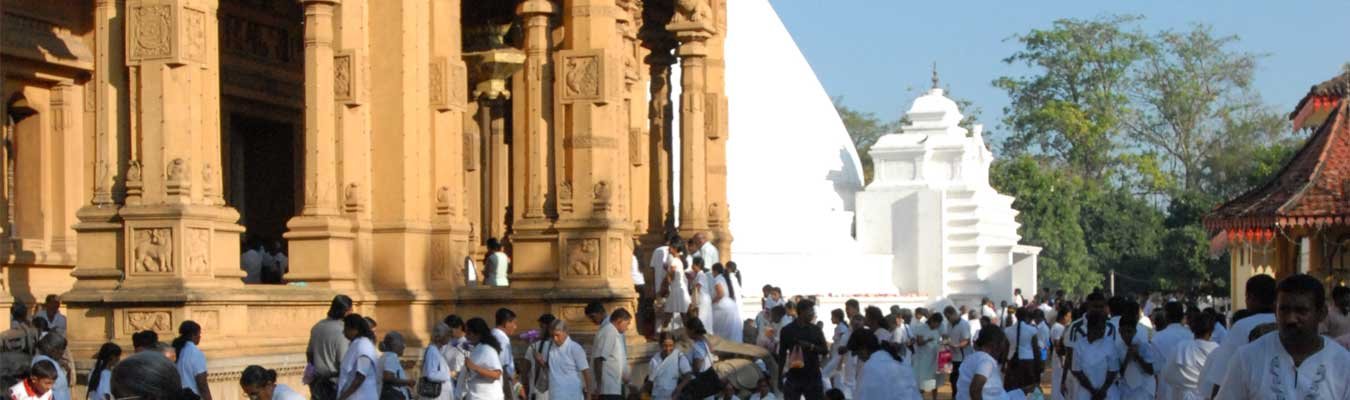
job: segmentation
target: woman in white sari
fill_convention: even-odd
[[[858,382],[852,398],[856,400],[922,400],[921,395],[914,384],[915,380],[914,372],[895,350],[889,346],[883,347],[871,329],[858,329],[850,333],[847,347],[851,354],[863,362],[858,377]]]
[[[481,318],[472,318],[466,324],[466,335],[469,341],[474,347],[469,357],[465,359],[465,400],[503,400],[505,396],[502,383],[503,371],[500,355],[500,345],[497,341],[486,321]]]
[[[739,293],[734,285],[729,283],[732,277],[722,264],[713,264],[713,271],[715,283],[713,291],[713,330],[716,335],[731,342],[739,343],[743,342],[743,324],[741,320],[738,305]]]
[[[418,382],[419,386],[429,384],[434,385],[440,385],[439,393],[436,397],[418,396],[424,400],[450,400],[453,387],[451,368],[440,349],[449,343],[451,338],[451,329],[445,322],[438,322],[432,330],[432,343],[426,349],[423,356],[421,381]],[[419,387],[419,393],[424,389]]]
[[[672,314],[671,323],[671,328],[683,321],[682,314],[686,313],[691,303],[686,273],[682,258],[684,241],[676,239],[668,251],[671,256],[667,257],[664,289],[666,293],[665,312]]]
[[[914,346],[914,353],[912,358],[913,368],[918,388],[924,392],[930,392],[934,400],[937,396],[936,387],[937,355],[941,338],[940,326],[943,318],[941,313],[932,313],[924,323],[914,323],[912,334]]]
[[[714,279],[701,258],[695,257],[692,264],[694,273],[693,290],[694,298],[697,302],[697,318],[703,323],[705,327],[711,327],[716,334],[716,325],[713,319],[713,301]]]
[[[375,333],[366,319],[358,314],[350,314],[343,318],[344,326],[344,335],[351,341],[340,365],[338,400],[355,399],[361,400],[378,398],[380,377],[376,375],[379,357],[374,344]]]
[[[676,347],[675,342],[668,332],[662,332],[659,337],[659,342],[661,346],[661,352],[653,356],[650,362],[648,380],[645,385],[645,392],[649,392],[652,400],[672,400],[674,392],[678,386],[688,380],[692,373],[692,369],[688,358]]]

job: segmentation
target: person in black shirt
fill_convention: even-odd
[[[796,304],[797,318],[782,330],[777,357],[778,364],[789,367],[783,388],[784,400],[797,400],[803,397],[807,400],[823,400],[824,394],[820,365],[820,358],[828,352],[824,335],[820,327],[814,324],[815,317],[813,301],[803,300]],[[802,364],[794,368],[790,363],[789,356],[796,349],[800,350],[802,357]]]

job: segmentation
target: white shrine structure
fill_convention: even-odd
[[[901,133],[887,135],[872,149],[879,178],[863,190],[862,168],[851,140],[830,99],[768,0],[728,1],[726,72],[730,131],[727,144],[728,204],[731,212],[732,258],[743,272],[742,318],[753,318],[760,308],[760,288],[767,284],[782,287],[786,295],[818,295],[820,319],[852,297],[867,305],[931,306],[950,298],[965,304],[985,295],[996,301],[1010,298],[1014,286],[1029,294],[1035,291],[1035,248],[1019,246],[1011,198],[995,193],[986,180],[991,157],[978,134],[972,137],[956,124],[962,119],[954,103],[936,91],[917,99],[909,117],[916,122]]]
[[[932,89],[914,101],[907,114],[910,123],[899,132],[884,135],[871,147],[875,178],[857,197],[857,238],[867,253],[893,255],[894,283],[901,291],[948,298],[963,304],[986,296],[995,299],[1006,297],[1019,287],[1028,297],[1036,292],[1038,247],[1019,244],[1017,213],[1012,207],[1014,198],[999,193],[989,184],[989,170],[993,157],[983,141],[981,125],[973,125],[973,132],[959,126],[963,117],[954,101],[946,97],[938,85],[935,71]]]

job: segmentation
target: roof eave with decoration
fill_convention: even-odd
[[[1350,70],[1337,77],[1312,87],[1290,116],[1296,131],[1309,127],[1315,131],[1274,178],[1215,208],[1204,219],[1204,224],[1210,231],[1226,236],[1228,240],[1245,241],[1269,241],[1278,230],[1350,225],[1350,202],[1346,201],[1350,191],[1350,125]]]

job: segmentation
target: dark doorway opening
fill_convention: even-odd
[[[296,129],[293,124],[235,114],[231,114],[229,127],[230,145],[233,155],[230,159],[231,203],[241,214],[241,222],[251,238],[273,243],[281,241],[288,220],[296,214],[296,162]]]

